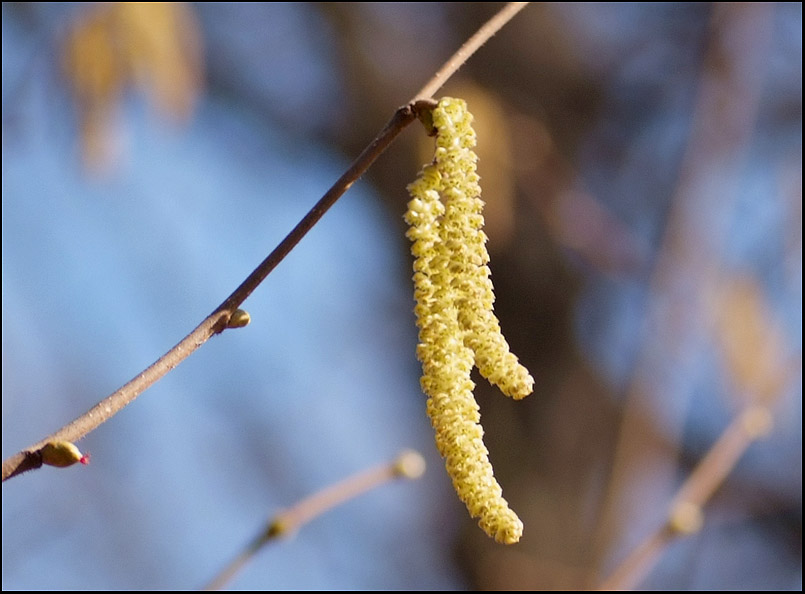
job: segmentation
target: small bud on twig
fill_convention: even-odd
[[[90,458],[89,455],[82,454],[74,443],[66,441],[56,441],[47,443],[39,452],[42,458],[42,463],[48,465],[59,467],[68,467],[78,462],[85,465],[89,463]]]
[[[229,319],[227,323],[227,328],[239,328],[247,326],[251,321],[249,313],[241,309],[236,309],[232,314]]]

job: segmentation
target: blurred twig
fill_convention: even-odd
[[[525,3],[511,3],[488,21],[461,47],[414,97],[409,103],[399,108],[378,135],[360,154],[345,172],[294,228],[233,293],[180,342],[154,363],[126,384],[84,414],[46,438],[4,460],[2,467],[2,481],[22,473],[41,467],[41,456],[37,453],[47,443],[53,441],[77,441],[108,420],[145,390],[169,372],[212,337],[225,329],[232,314],[290,252],[327,211],[366,171],[407,125],[416,119],[418,108],[431,105],[430,98],[469,57],[524,7]]]
[[[652,299],[644,330],[645,339],[628,392],[607,498],[598,531],[596,543],[598,568],[618,547],[618,524],[629,523],[632,530],[650,532],[654,522],[645,498],[666,498],[671,491],[677,463],[645,419],[657,419],[672,442],[678,441],[688,409],[690,389],[681,383],[689,372],[706,331],[712,327],[714,321],[707,310],[707,301],[718,287],[725,228],[738,188],[736,183],[756,120],[770,38],[774,6],[763,4],[722,4],[713,6],[712,35],[705,58],[688,141],[664,237],[650,285]],[[668,539],[657,533],[643,545],[643,554],[657,553]],[[621,579],[616,583],[637,583]]]
[[[425,461],[418,452],[408,450],[403,452],[391,462],[354,475],[315,494],[280,512],[267,522],[260,534],[226,567],[203,589],[208,590],[220,590],[228,584],[249,560],[253,558],[263,547],[281,537],[289,536],[295,533],[303,526],[322,514],[379,486],[398,478],[417,479],[425,472]]]
[[[693,471],[673,499],[665,523],[643,541],[599,586],[599,590],[627,590],[635,588],[653,567],[669,543],[677,537],[697,532],[703,524],[703,507],[727,477],[751,443],[769,432],[774,424],[769,408],[761,405],[750,405],[736,417]]]
[[[801,372],[799,362],[787,357],[779,328],[752,282],[746,278],[727,283],[713,306],[717,338],[734,391],[743,404],[742,412],[737,415],[708,452],[696,466],[672,500],[665,523],[639,544],[599,587],[603,590],[618,590],[633,589],[648,574],[670,542],[678,537],[697,532],[703,524],[703,508],[726,479],[752,442],[768,434],[774,425],[771,408],[778,401],[793,377]]]
[[[522,192],[530,199],[547,230],[557,244],[571,250],[599,271],[615,276],[634,274],[643,269],[648,260],[646,248],[633,232],[594,195],[586,189],[581,174],[559,150],[552,133],[539,117],[519,113],[512,116],[516,123],[513,137],[517,145],[516,152],[529,154],[532,158],[516,160],[518,183]]]

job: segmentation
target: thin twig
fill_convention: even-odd
[[[329,209],[364,173],[405,127],[416,119],[418,111],[433,107],[430,98],[466,60],[520,10],[525,3],[511,3],[488,21],[442,67],[409,104],[400,107],[374,140],[366,147],[346,171],[281,242],[233,293],[180,342],[154,363],[126,384],[100,402],[87,412],[49,436],[3,461],[2,470],[2,481],[27,471],[41,467],[42,463],[39,451],[47,442],[61,440],[73,442],[82,438],[134,400],[140,394],[173,369],[214,335],[224,331],[232,314],[269,274],[288,254]]]
[[[702,524],[703,508],[732,470],[751,443],[769,432],[773,423],[770,411],[765,406],[751,405],[734,419],[683,484],[672,501],[666,521],[639,544],[599,587],[600,590],[632,590],[639,584],[654,566],[669,543],[678,537],[698,531]]]
[[[299,502],[295,505],[280,512],[267,522],[257,537],[226,567],[203,589],[208,590],[219,590],[226,586],[247,562],[267,544],[279,538],[295,534],[303,526],[324,513],[373,489],[398,478],[418,479],[425,471],[425,460],[417,451],[405,450],[393,461],[351,476]]]
[[[494,35],[521,10],[527,6],[529,2],[511,2],[492,17],[470,38],[458,50],[439,70],[431,79],[414,97],[410,103],[431,98],[446,82],[469,58],[473,54]]]

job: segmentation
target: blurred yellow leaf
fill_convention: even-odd
[[[64,69],[77,103],[85,164],[94,169],[108,165],[111,157],[111,122],[125,90],[135,86],[141,89],[161,115],[180,122],[191,114],[201,86],[201,41],[198,24],[190,6],[183,3],[145,3],[121,2],[94,6],[78,18],[65,40]]]
[[[750,276],[731,280],[722,290],[718,298],[717,336],[724,354],[726,366],[731,379],[743,396],[764,404],[772,404],[784,387],[790,368],[784,339],[771,314],[756,282]]]

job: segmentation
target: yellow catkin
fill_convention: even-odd
[[[473,396],[472,368],[475,364],[484,376],[508,395],[518,399],[530,393],[534,384],[531,376],[510,352],[491,307],[494,299],[489,272],[478,178],[476,171],[475,134],[471,126],[472,119],[463,100],[444,98],[433,111],[433,122],[437,132],[437,148],[433,163],[424,167],[418,179],[407,187],[411,196],[405,219],[410,226],[407,236],[412,242],[417,323],[420,329],[417,355],[423,366],[422,389],[428,395],[427,410],[436,434],[436,443],[458,495],[483,530],[497,541],[508,544],[519,541],[523,528],[522,522],[509,507],[495,478],[484,442],[479,410]]]
[[[489,256],[485,246],[487,238],[483,230],[483,202],[480,198],[481,190],[476,169],[477,157],[473,150],[476,144],[476,136],[472,126],[473,117],[461,99],[443,99],[433,114],[433,123],[437,130],[436,166],[442,177],[442,197],[445,203],[445,214],[440,233],[452,255],[453,283],[458,289],[459,322],[464,332],[464,340],[475,355],[475,363],[482,376],[501,389],[503,393],[516,399],[521,399],[532,393],[534,381],[527,369],[519,363],[502,334],[498,320],[493,311],[494,294],[488,265]]]

